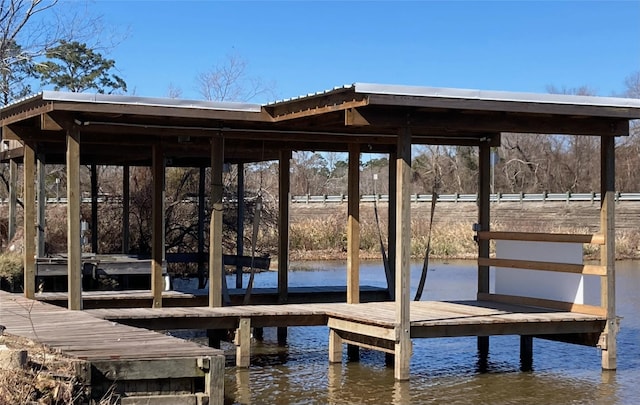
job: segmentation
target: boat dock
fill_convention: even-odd
[[[99,400],[112,389],[123,405],[163,403],[182,404],[222,404],[224,397],[224,371],[225,357],[222,351],[152,331],[97,318],[84,311],[72,311],[49,304],[28,299],[20,295],[0,291],[0,322],[6,329],[4,333],[25,338],[62,353],[76,360],[76,372],[90,398]]]

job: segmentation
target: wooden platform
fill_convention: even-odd
[[[123,291],[83,291],[83,305],[85,309],[108,308],[148,308],[152,306],[153,296],[151,290],[127,290]],[[346,286],[318,286],[316,287],[288,287],[288,303],[294,304],[301,303],[321,303],[346,302]],[[162,291],[163,307],[181,307],[208,306],[208,290],[202,290],[191,293],[175,291]],[[265,305],[278,303],[278,292],[276,288],[253,288],[251,296],[250,305]],[[360,286],[360,297],[362,302],[374,302],[385,301],[390,298],[386,288],[367,286]],[[36,294],[36,299],[56,305],[67,307],[67,292],[45,292]],[[246,289],[228,289],[232,305],[238,305],[242,304]]]
[[[392,353],[396,340],[394,302],[378,302],[359,304],[308,304],[245,306],[213,308],[205,307],[175,308],[118,308],[90,310],[86,312],[99,318],[152,329],[198,329],[237,328],[239,336],[248,335],[249,327],[327,325],[339,344],[347,343]],[[461,301],[451,302],[422,301],[411,303],[410,337],[418,338],[506,335],[534,336],[595,345],[606,321],[605,317],[555,310],[483,301]],[[241,338],[238,342],[238,366],[248,366],[249,346],[242,347]],[[333,358],[343,358],[340,354]]]
[[[122,395],[122,404],[146,403],[167,403],[194,404],[208,401],[213,404],[222,404],[224,397],[224,355],[222,351],[152,331],[103,320],[82,311],[71,311],[46,303],[30,300],[19,295],[0,291],[0,324],[6,327],[5,333],[30,339],[78,360],[78,367],[84,384],[91,389],[91,395],[98,399],[114,384],[116,392]]]

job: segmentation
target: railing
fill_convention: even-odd
[[[600,193],[568,193],[495,193],[490,195],[490,201],[495,203],[510,202],[600,202]],[[344,195],[300,195],[290,197],[293,204],[321,204],[344,203],[348,201],[348,196]],[[436,202],[453,202],[457,203],[472,202],[477,203],[477,194],[439,194]],[[365,194],[360,196],[360,201],[364,203],[381,202],[389,202],[389,196],[385,194]],[[616,192],[614,201],[640,201],[640,193],[624,193]],[[411,201],[417,203],[431,203],[432,194],[411,194]],[[98,203],[121,203],[122,199],[118,196],[100,197],[96,198]],[[67,204],[67,197],[47,198],[47,204]],[[182,201],[186,203],[198,203],[198,197],[188,197]],[[83,197],[81,203],[91,203],[91,198]],[[0,198],[0,204],[8,204],[8,198]],[[235,203],[236,199],[228,199],[227,202]]]
[[[491,194],[490,201],[495,203],[510,202],[589,202],[593,203],[600,201],[600,193],[568,193],[499,193]],[[291,196],[291,202],[295,204],[303,203],[308,204],[320,203],[324,204],[337,203],[343,203],[348,201],[347,195],[303,195],[301,196]],[[476,194],[440,194],[437,200],[439,202],[471,202],[476,203],[478,198]],[[389,196],[385,194],[372,195],[371,194],[360,195],[360,201],[364,203],[371,202],[389,202]],[[615,201],[640,201],[640,193],[621,193],[617,192],[615,196]],[[432,194],[412,194],[411,201],[416,203],[425,202],[430,203],[432,200]]]

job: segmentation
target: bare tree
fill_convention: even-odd
[[[226,56],[226,59],[221,63],[214,65],[210,70],[199,73],[196,79],[197,88],[202,97],[207,100],[214,101],[237,101],[246,102],[251,101],[260,96],[267,96],[271,99],[274,93],[274,87],[273,83],[267,83],[259,77],[250,76],[248,69],[248,62],[238,55],[233,53]]]

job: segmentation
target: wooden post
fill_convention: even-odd
[[[46,203],[46,192],[45,183],[46,177],[44,157],[43,154],[38,153],[37,158],[37,195],[38,209],[37,232],[37,257],[45,257],[45,225]]]
[[[156,308],[162,307],[162,293],[164,284],[162,267],[164,250],[163,224],[164,208],[163,194],[164,188],[164,158],[161,144],[154,144],[152,148],[152,181],[153,187],[152,210],[152,269],[151,280],[153,299],[153,307]]]
[[[204,392],[208,397],[208,405],[224,405],[224,385],[225,363],[225,359],[224,355],[215,355],[209,357],[209,368],[205,375],[205,387]]]
[[[251,330],[251,318],[240,318],[238,327],[236,331],[235,343],[236,345],[236,367],[249,367],[250,363]]]
[[[528,336],[520,335],[520,351],[521,371],[527,372],[532,370],[533,362],[533,336]]]
[[[291,150],[281,150],[279,154],[279,206],[278,229],[279,234],[278,241],[278,302],[284,305],[288,300],[288,278],[289,256],[289,233],[290,173],[290,168]]]
[[[17,163],[15,159],[10,159],[9,166],[9,196],[8,239],[10,241],[14,238],[16,230],[16,222],[17,214],[16,216],[17,208],[17,171],[18,173]]]
[[[329,363],[342,363],[342,357],[343,343],[342,339],[334,329],[330,327],[329,332]]]
[[[23,160],[24,166],[24,172],[23,176],[24,186],[23,192],[24,238],[24,249],[23,253],[24,271],[24,296],[33,300],[35,296],[35,277],[36,269],[35,256],[36,252],[35,239],[36,224],[35,219],[35,153],[31,146],[25,143]]]
[[[289,233],[290,211],[290,170],[291,150],[281,150],[279,154],[279,206],[278,229],[279,234],[278,239],[278,302],[282,304],[287,303],[288,299],[288,280],[289,258]],[[288,332],[287,327],[277,327],[277,341],[280,346],[286,345]]]
[[[91,164],[90,168],[91,196],[91,251],[95,254],[99,253],[98,250],[98,177],[97,168],[96,164]]]
[[[407,127],[403,127],[398,135],[397,154],[396,179],[397,188],[396,193],[396,250],[395,269],[396,273],[395,290],[395,312],[396,316],[395,325],[396,340],[394,353],[395,357],[394,376],[396,380],[409,380],[411,351],[410,328],[410,280],[411,230],[410,226],[411,216],[410,186],[411,158],[411,130]]]
[[[601,231],[605,239],[605,244],[601,246],[601,265],[606,266],[606,275],[601,277],[601,306],[606,309],[607,319],[606,325],[599,345],[602,349],[602,368],[606,370],[615,370],[617,366],[617,343],[618,319],[616,315],[615,296],[615,138],[602,136],[601,141]]]
[[[67,147],[66,154],[67,176],[67,234],[68,238],[67,242],[68,258],[68,308],[71,310],[82,310],[82,269],[81,230],[80,223],[81,219],[80,164],[80,131],[78,127],[74,126],[67,134]]]
[[[388,258],[390,274],[387,281],[390,299],[395,301],[396,253],[396,247],[395,243],[397,226],[396,228],[397,186],[396,172],[397,170],[397,153],[390,153],[389,158],[389,166],[388,215]]]
[[[359,191],[360,181],[360,144],[349,144],[348,183],[348,211],[347,234],[347,303],[352,304],[360,302],[359,292],[359,259],[360,237],[360,228],[359,213],[360,195]]]
[[[223,182],[224,146],[222,136],[215,136],[211,142],[211,199],[212,207],[210,223],[209,260],[209,307],[222,307],[222,285],[223,269],[222,250],[223,208]]]
[[[198,225],[197,229],[198,251],[198,288],[200,289],[205,288],[206,283],[205,270],[205,264],[203,260],[204,250],[205,245],[204,236],[205,206],[205,179],[206,175],[205,168],[201,167],[199,170],[198,197]]]
[[[123,203],[122,212],[122,254],[128,254],[129,252],[130,235],[129,231],[130,219],[129,215],[130,211],[130,169],[128,165],[124,165],[123,168],[123,195],[122,199]]]
[[[236,226],[237,230],[236,247],[237,245],[236,254],[241,257],[244,253],[244,211],[245,207],[244,202],[245,193],[244,186],[244,164],[238,162],[237,168],[238,172],[237,177],[238,181],[237,186],[237,219]],[[242,289],[243,266],[238,262],[236,269],[236,288]]]
[[[489,140],[481,143],[479,147],[479,166],[478,203],[478,224],[481,231],[490,231],[490,205],[491,183],[491,163],[490,156],[491,150]],[[478,265],[478,277],[477,294],[489,293],[489,266],[482,266]],[[477,346],[480,358],[487,358],[489,349],[489,336],[479,336],[477,339]],[[489,240],[478,240],[478,258],[489,258]]]

